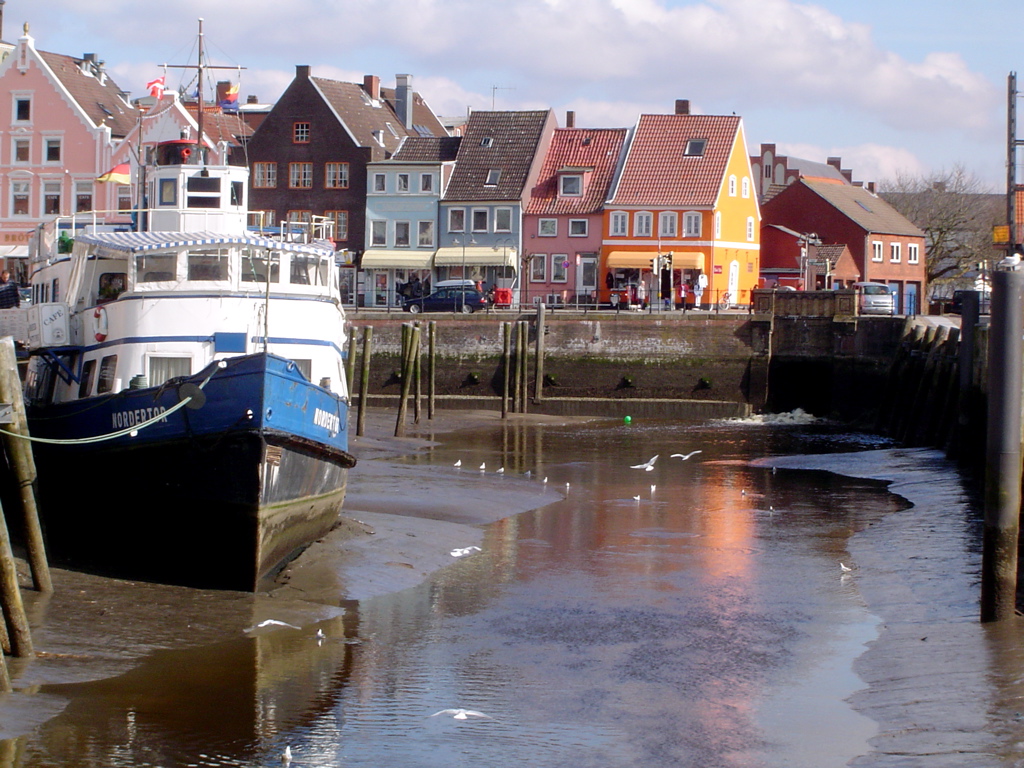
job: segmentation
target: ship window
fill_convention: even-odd
[[[308,381],[312,381],[312,361],[309,359],[293,359],[292,360],[295,364],[298,370]]]
[[[228,254],[219,250],[200,250],[187,253],[188,279],[198,281],[226,281],[228,277]]]
[[[293,255],[291,261],[290,283],[301,285],[327,285],[327,278],[328,264],[326,259],[308,255]]]
[[[250,283],[266,283],[268,258],[264,252],[256,252],[246,249],[242,254],[242,281]],[[277,284],[280,280],[280,260],[278,254],[270,254],[270,281]]]
[[[99,278],[98,301],[101,303],[110,301],[115,299],[125,290],[126,280],[126,273],[102,273]],[[56,294],[56,285],[53,292]]]
[[[173,206],[177,204],[176,187],[176,179],[159,179],[158,204],[162,206]]]
[[[96,359],[91,359],[84,362],[78,392],[78,397],[81,398],[91,395]]]
[[[173,378],[189,376],[191,372],[191,357],[162,357],[152,356],[148,358],[149,373],[148,377],[150,386],[158,386]]]
[[[97,394],[100,394],[112,391],[114,388],[117,359],[116,355],[104,356],[101,361],[97,389]]]
[[[152,254],[142,253],[135,256],[136,283],[175,281],[176,277],[176,254]]]

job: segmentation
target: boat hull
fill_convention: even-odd
[[[149,389],[129,390],[111,396],[29,409],[31,431],[34,436],[80,439],[137,427],[139,431],[96,443],[34,444],[39,481],[39,505],[48,549],[54,562],[107,575],[208,588],[259,590],[291,558],[339,523],[348,470],[356,461],[347,451],[347,404],[343,399],[304,380],[287,361],[267,354],[227,360],[223,370],[212,367],[193,377]],[[152,416],[161,420],[146,426]]]

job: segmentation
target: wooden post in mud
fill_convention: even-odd
[[[422,370],[422,352],[419,340],[422,334],[421,324],[417,321],[413,324],[416,330],[417,342],[414,356],[412,362],[414,380],[413,382],[414,392],[413,397],[414,423],[420,423],[422,407],[422,382],[421,378]]]
[[[1024,359],[1022,336],[1024,329],[1024,273],[996,270],[992,276],[992,300],[989,345],[989,378],[983,546],[981,589],[981,621],[986,622],[1014,619],[1016,606],[1017,566],[1022,467],[1021,447],[1022,366]]]
[[[19,657],[29,657],[34,655],[29,626],[21,596],[14,557],[12,550],[5,515],[0,507],[0,602],[12,653]]]
[[[373,327],[366,326],[363,330],[363,347],[361,365],[361,371],[356,435],[361,437],[364,433],[369,382]]]
[[[519,325],[518,346],[522,360],[522,364],[519,370],[521,379],[519,390],[520,400],[518,408],[519,413],[525,414],[527,410],[529,370],[528,362],[528,331],[529,325],[527,320],[520,320]]]
[[[9,693],[13,690],[6,664],[6,661],[3,652],[0,652],[0,693]]]
[[[48,593],[53,591],[34,491],[37,474],[30,442],[24,438],[29,435],[27,420],[13,339],[9,336],[0,339],[0,402],[12,403],[14,422],[7,425],[7,431],[21,436],[4,435],[4,443],[8,457],[17,478],[24,519],[27,552],[35,589],[41,592]]]
[[[428,375],[427,416],[428,420],[433,420],[434,416],[436,389],[436,321],[429,321],[428,326]]]
[[[348,391],[351,394],[354,385],[355,361],[357,342],[356,335],[354,329],[350,329],[348,344],[347,356],[345,368]]]
[[[510,375],[511,329],[511,325],[509,322],[501,321],[502,346],[502,388],[501,409],[502,419],[508,419],[508,413],[510,382]]]
[[[522,363],[522,355],[520,354],[519,339],[520,324],[517,320],[514,325],[514,336],[511,328],[512,324],[510,322],[510,344],[512,348],[510,362],[512,366],[511,397],[511,408],[512,412],[518,412],[520,397],[520,386],[521,382],[520,367]]]
[[[545,309],[545,304],[542,302],[538,304],[536,327],[535,352],[535,369],[534,398],[535,402],[539,402],[543,397],[544,359],[544,339],[546,331]]]
[[[419,354],[420,327],[403,324],[403,358],[401,378],[401,391],[398,415],[395,432],[395,437],[401,437],[405,435],[405,421],[408,408],[407,406],[412,382],[414,365],[414,357]]]

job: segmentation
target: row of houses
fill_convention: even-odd
[[[245,164],[251,169],[247,200],[265,227],[327,218],[338,250],[354,265],[347,288],[352,300],[366,306],[390,306],[417,284],[462,277],[496,289],[500,301],[516,305],[609,302],[679,304],[682,286],[704,286],[704,300],[746,305],[752,289],[771,284],[829,288],[866,280],[890,283],[904,311],[916,311],[926,285],[922,232],[834,163],[815,164],[777,156],[771,144],[750,156],[741,117],[692,114],[688,100],[678,100],[671,114],[643,114],[630,128],[580,128],[570,111],[561,127],[552,110],[473,112],[458,122],[439,119],[405,74],[387,89],[375,75],[353,84],[315,77],[308,66],[298,66],[292,82],[275,104],[225,110],[219,106],[230,83],[219,83],[212,103],[189,103],[171,89],[134,100],[114,84],[95,55],[75,57],[38,51],[26,25],[0,65],[0,127],[0,234],[0,256],[22,257],[33,226],[56,216],[97,216],[109,222],[131,223],[130,210],[141,205],[139,167],[154,144],[186,135],[201,138],[209,164]],[[128,183],[98,183],[103,172],[126,164],[131,171]]]

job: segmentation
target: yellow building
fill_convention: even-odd
[[[741,118],[734,116],[690,115],[686,101],[679,101],[674,115],[641,115],[629,141],[623,163],[605,206],[601,266],[604,277],[600,300],[679,306],[681,283],[686,283],[688,303],[694,304],[694,287],[703,284],[702,305],[748,306],[752,289],[758,286],[759,266],[760,213]]]

